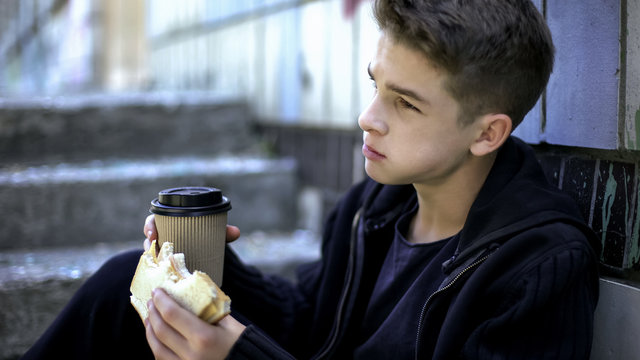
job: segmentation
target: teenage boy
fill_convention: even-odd
[[[157,358],[220,358],[255,359],[266,358],[361,359],[527,359],[585,359],[590,353],[594,309],[598,294],[597,259],[589,242],[596,238],[584,224],[573,201],[548,183],[530,147],[509,135],[535,103],[547,83],[553,62],[553,48],[550,33],[537,9],[527,0],[446,0],[406,1],[378,0],[373,8],[381,33],[376,52],[367,69],[377,90],[370,105],[360,116],[368,180],[354,186],[337,205],[326,223],[320,261],[300,267],[296,285],[246,266],[229,250],[225,261],[224,290],[233,300],[233,313],[214,326],[206,324],[182,308],[161,290],[155,291],[145,329],[128,301],[128,286],[140,252],[125,254],[110,261],[87,283],[34,350],[47,349],[47,343],[65,347],[63,332],[90,322],[96,326],[70,334],[83,346],[82,356],[113,354],[145,353],[148,344]],[[150,238],[157,237],[152,216],[144,227]],[[234,241],[239,235],[239,229],[230,226],[227,238]]]

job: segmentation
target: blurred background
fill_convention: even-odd
[[[289,222],[317,230],[327,209],[345,188],[363,177],[357,116],[373,93],[366,70],[376,42],[377,33],[368,1],[352,0],[315,0],[165,1],[125,0],[103,1],[69,0],[0,1],[0,102],[4,116],[0,116],[0,168],[8,169],[3,178],[23,184],[64,175],[67,180],[87,171],[104,171],[114,161],[149,160],[148,167],[162,172],[154,161],[161,158],[194,157],[206,162],[224,155],[291,158],[294,162],[297,184],[317,204],[300,210],[314,217],[298,219],[298,213],[288,214]],[[29,242],[53,243],[36,239],[41,235],[31,234],[29,241],[13,242],[11,247],[25,247]],[[129,208],[141,200],[135,197],[125,197]]]
[[[141,247],[143,222],[151,201],[161,189],[187,185],[219,187],[233,202],[228,222],[240,227],[244,235],[232,248],[254,266],[292,278],[296,264],[318,258],[318,240],[324,218],[346,188],[365,177],[357,117],[374,93],[366,71],[379,35],[366,0],[0,0],[0,359],[16,359],[36,340],[84,280],[114,253]],[[515,133],[534,147],[550,182],[569,193],[580,205],[584,218],[601,239],[601,299],[597,315],[594,358],[634,358],[638,354],[640,275],[640,1],[565,0],[532,0],[547,20],[556,46],[556,63],[546,92]]]
[[[358,0],[312,0],[164,1],[124,0],[102,1],[54,0],[3,0],[0,5],[0,93],[3,97],[46,96],[105,93],[206,91],[210,95],[239,98],[249,102],[261,119],[346,128],[352,128],[362,103],[370,97],[366,65],[375,42],[377,31],[370,16],[369,6],[358,6]]]

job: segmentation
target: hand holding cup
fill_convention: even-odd
[[[154,214],[154,220],[158,245],[168,242],[173,243],[176,251],[185,254],[186,264],[187,269],[191,272],[198,270],[208,274],[215,283],[221,286],[224,266],[224,257],[226,240],[227,214],[231,207],[231,203],[222,193],[219,189],[210,187],[188,187],[190,186],[167,189],[160,191],[157,198],[151,201],[150,212]]]
[[[145,235],[145,239],[143,244],[144,250],[148,250],[152,241],[157,240],[158,236],[155,221],[155,215],[151,214],[145,219],[145,223],[143,228],[143,232]],[[240,237],[241,233],[240,229],[238,227],[231,225],[226,225],[226,242],[230,243],[236,240]]]

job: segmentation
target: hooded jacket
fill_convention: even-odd
[[[355,186],[344,196],[329,217],[323,234],[321,259],[298,269],[298,280],[295,284],[274,276],[268,276],[242,264],[232,251],[227,251],[223,289],[231,296],[235,315],[250,324],[232,349],[229,359],[311,358],[315,359],[390,358],[398,347],[409,347],[415,359],[583,359],[589,357],[592,339],[593,315],[598,298],[597,239],[581,218],[579,209],[572,199],[548,183],[530,147],[512,136],[499,151],[495,163],[470,210],[465,224],[456,238],[445,245],[453,255],[436,268],[426,266],[379,328],[372,333],[365,342],[358,340],[357,332],[367,300],[394,233],[395,222],[415,195],[414,187],[381,185],[369,179]],[[441,271],[442,282],[436,291],[425,291],[424,281],[427,271]]]

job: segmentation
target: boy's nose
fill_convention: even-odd
[[[382,119],[384,118],[382,109],[376,96],[374,96],[370,103],[361,113],[358,118],[358,124],[361,129],[366,132],[377,132],[382,134],[386,133],[387,129],[387,125]]]

